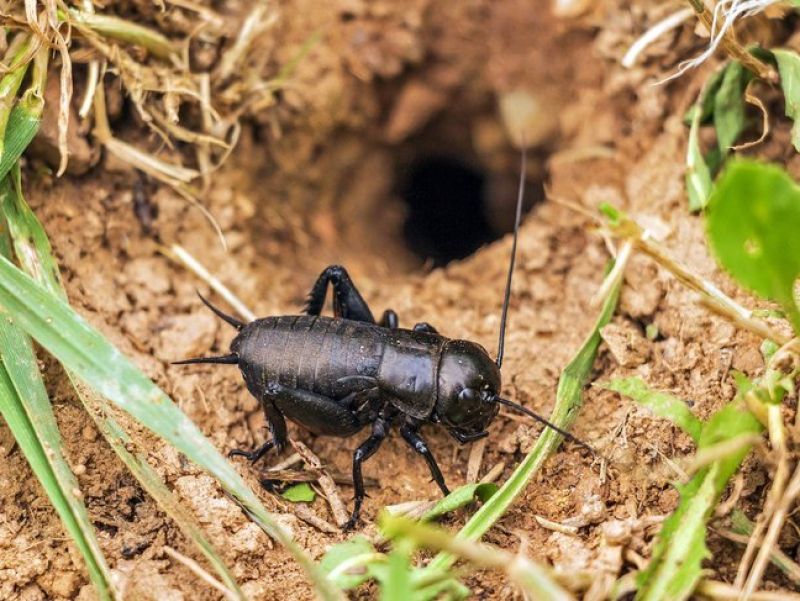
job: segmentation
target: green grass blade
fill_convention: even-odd
[[[41,375],[30,339],[9,321],[2,321],[0,325],[0,354],[2,358],[0,365],[0,411],[67,530],[86,562],[89,575],[100,597],[104,599],[112,598],[110,573],[90,520],[76,479],[65,457],[62,440]],[[3,236],[1,254],[10,254],[7,238]]]
[[[275,522],[256,496],[233,468],[196,426],[175,404],[172,400],[109,342],[70,307],[5,259],[0,256],[0,315],[16,323],[93,390],[107,398],[214,476],[262,529],[289,550],[311,578],[321,599],[337,599],[342,595],[321,573],[311,560]]]
[[[386,579],[381,584],[381,601],[407,601],[413,598],[412,577],[410,558],[413,547],[408,540],[400,540],[395,545],[388,558],[388,571]]]
[[[484,502],[488,500],[499,488],[495,483],[469,483],[456,489],[439,501],[420,518],[424,521],[431,521],[467,505],[478,499]]]
[[[113,412],[107,400],[95,394],[83,385],[73,373],[67,370],[67,374],[78,396],[106,440],[143,487],[165,513],[173,519],[189,540],[193,542],[210,563],[226,586],[240,597],[245,598],[237,583],[193,516],[167,487],[143,454],[135,454],[127,449],[136,444],[124,430],[111,416]],[[16,254],[19,258],[23,268],[38,282],[43,285],[53,294],[66,301],[66,293],[63,288],[57,264],[47,235],[38,219],[28,206],[22,193],[19,165],[12,171],[13,189],[7,184],[0,189],[0,207],[5,215]]]
[[[4,140],[2,157],[0,157],[0,179],[5,178],[32,140],[39,128],[43,104],[34,98],[26,107],[18,105],[12,110],[7,125]]]
[[[695,107],[691,123],[687,147],[685,180],[688,198],[689,210],[694,213],[706,207],[713,184],[709,168],[704,157],[700,146],[699,135],[701,116],[700,104],[698,103]]]
[[[573,597],[556,582],[548,570],[523,555],[515,555],[487,544],[476,544],[464,541],[439,528],[400,516],[393,516],[385,513],[378,517],[382,533],[394,541],[395,549],[402,549],[402,545],[412,541],[420,546],[433,549],[445,549],[458,555],[476,567],[501,570],[525,592],[527,598],[543,601],[570,601]],[[417,583],[421,579],[417,572]],[[409,594],[402,598],[412,598]]]
[[[680,487],[681,497],[678,507],[663,524],[648,567],[639,575],[636,601],[678,601],[689,598],[700,580],[702,560],[710,555],[705,543],[706,526],[728,481],[737,470],[750,448],[741,448],[698,472],[687,485]],[[763,427],[752,414],[737,407],[734,401],[714,414],[704,426],[697,446],[700,450],[747,433],[759,433]]]
[[[22,400],[19,396],[5,365],[0,365],[0,412],[61,520],[86,562],[89,576],[100,599],[112,599],[107,565],[95,537],[73,475],[67,476],[63,467],[69,468],[61,451],[60,443],[46,437],[40,437]],[[19,342],[28,338],[16,328],[6,325],[0,328],[0,340],[3,345],[16,338]],[[40,412],[34,411],[40,429],[45,420]],[[4,356],[8,351],[8,347],[4,347]]]
[[[647,408],[657,416],[668,419],[678,426],[691,436],[696,443],[699,439],[703,428],[703,422],[693,414],[682,400],[667,393],[651,390],[644,381],[637,377],[614,379],[599,386],[603,388],[630,397],[639,404]]]
[[[740,62],[734,60],[724,69],[720,86],[714,95],[714,103],[713,120],[717,135],[719,151],[723,159],[728,155],[731,149],[746,125],[744,91],[751,75]]]
[[[610,320],[616,308],[620,287],[618,282],[604,302],[599,316],[591,332],[576,354],[562,372],[557,389],[555,405],[549,421],[563,429],[569,429],[583,403],[582,392],[591,372],[600,342],[600,331]],[[545,428],[537,441],[536,445],[501,488],[472,516],[459,533],[457,537],[473,540],[480,538],[508,509],[549,455],[556,450],[562,441],[562,437],[551,429]],[[440,553],[429,564],[425,571],[448,570],[455,560],[454,556],[446,553]]]
[[[800,151],[800,56],[796,51],[785,49],[773,49],[772,53],[778,66],[780,77],[780,83],[785,99],[785,115],[793,120],[793,125],[791,133],[792,142],[796,150]]]
[[[12,48],[4,58],[9,66],[14,66],[13,70],[7,72],[0,80],[0,160],[4,154],[3,143],[5,139],[11,113],[17,101],[17,94],[28,69],[28,62],[20,64],[20,60],[25,56],[31,45],[32,35],[21,33],[19,38],[15,37],[12,43]],[[22,40],[21,44],[16,42]]]

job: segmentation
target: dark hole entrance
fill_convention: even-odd
[[[482,246],[499,238],[513,229],[518,174],[488,174],[457,158],[445,156],[431,156],[412,161],[401,177],[401,194],[407,205],[408,214],[404,227],[404,237],[411,251],[438,267],[470,255]],[[526,190],[526,200],[523,209],[527,212],[541,194],[540,189]]]

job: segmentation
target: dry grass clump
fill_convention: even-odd
[[[275,104],[275,92],[285,83],[295,65],[317,40],[313,35],[289,63],[280,67],[272,61],[274,37],[268,34],[278,21],[278,8],[265,2],[243,3],[241,12],[222,15],[205,4],[191,0],[168,0],[152,3],[107,3],[100,13],[90,0],[83,0],[80,4],[54,0],[5,1],[0,13],[5,30],[0,37],[0,52],[3,56],[0,73],[17,85],[0,89],[0,117],[7,116],[21,96],[18,91],[28,66],[38,58],[39,78],[35,94],[42,97],[49,58],[57,52],[60,77],[58,120],[59,175],[65,171],[70,156],[67,143],[73,94],[80,94],[78,118],[92,122],[94,137],[109,153],[169,185],[193,202],[208,182],[208,178],[227,159],[239,136],[242,118]],[[137,145],[119,138],[109,124],[106,89],[121,88],[149,137],[137,137]]]

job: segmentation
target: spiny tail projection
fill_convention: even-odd
[[[238,355],[233,354],[213,357],[203,357],[171,362],[174,365],[197,364],[238,364],[239,360]],[[201,300],[210,310],[227,323],[240,331],[246,324],[227,314],[215,306],[198,292],[198,296]]]

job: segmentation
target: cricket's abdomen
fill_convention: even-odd
[[[263,318],[247,324],[231,347],[240,356],[240,365],[249,389],[259,399],[268,381],[276,381],[287,387],[305,390],[338,400],[350,393],[358,377],[377,378],[385,346],[385,329],[372,324],[328,317],[300,315]]]

